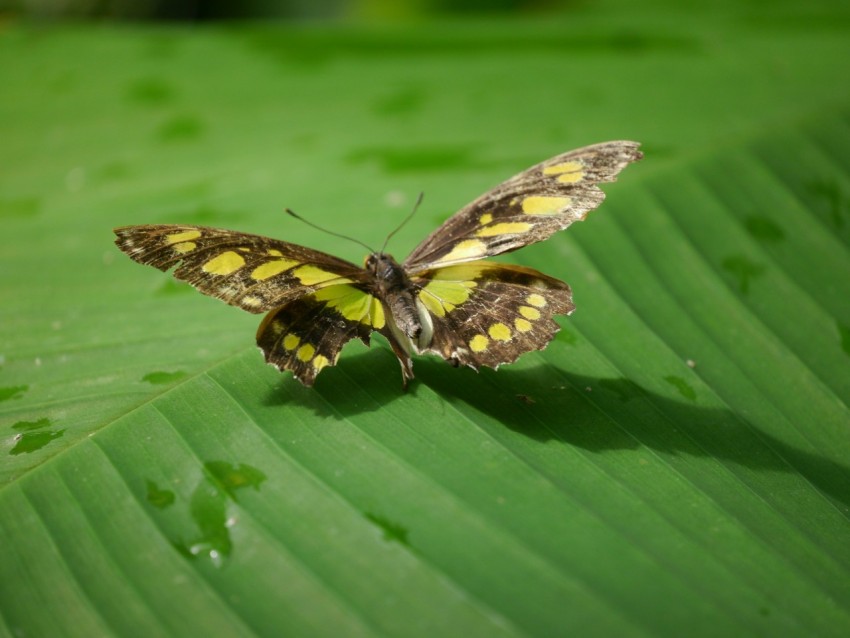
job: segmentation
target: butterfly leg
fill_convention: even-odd
[[[412,360],[409,354],[402,348],[398,342],[391,338],[390,344],[401,366],[403,381],[403,390],[407,390],[408,382],[414,378],[414,375],[412,367]]]
[[[412,366],[412,360],[410,354],[409,349],[404,347],[404,337],[397,338],[393,331],[385,329],[380,331],[381,333],[388,341],[401,366],[403,379],[403,389],[406,390],[408,386],[408,382],[414,378]]]

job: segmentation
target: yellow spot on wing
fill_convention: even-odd
[[[493,217],[491,213],[485,213],[480,216],[479,221],[482,226],[488,224],[492,221]]]
[[[489,344],[489,340],[486,336],[482,335],[475,335],[469,342],[470,349],[474,352],[482,352],[486,350]]]
[[[299,345],[300,339],[297,335],[293,334],[287,334],[283,341],[283,345],[286,350],[293,350]]]
[[[242,304],[252,307],[257,307],[262,305],[262,299],[258,297],[254,296],[246,296],[242,298]]]
[[[218,255],[204,264],[202,270],[208,273],[218,275],[228,275],[236,271],[244,265],[245,261],[243,257],[237,253],[232,251],[227,251]]]
[[[196,248],[196,243],[189,241],[178,243],[173,245],[173,249],[178,253],[183,254],[190,252]]]
[[[305,343],[298,349],[296,353],[296,357],[301,361],[306,363],[312,359],[315,352],[315,348],[310,343]]]
[[[513,223],[498,223],[480,229],[475,235],[479,237],[484,237],[499,236],[505,234],[513,234],[522,233],[532,228],[532,224],[521,222],[515,222]]]
[[[495,323],[487,330],[491,338],[498,341],[511,341],[511,332],[508,326],[502,323]]]
[[[571,201],[571,197],[535,196],[529,196],[522,201],[522,209],[525,214],[546,215],[557,214],[563,209],[570,205]]]
[[[268,324],[268,328],[276,338],[282,333],[285,328],[285,326],[279,319],[275,319]],[[261,327],[266,325],[266,319],[261,326]]]
[[[522,332],[529,332],[532,328],[532,324],[525,319],[521,318],[517,318],[514,322],[515,328],[516,326],[517,331]]]
[[[583,179],[584,175],[580,171],[575,173],[567,173],[560,175],[557,179],[558,182],[563,183],[575,183],[579,182]]]
[[[349,283],[352,281],[335,273],[327,271],[313,265],[304,265],[294,270],[293,273],[299,280],[304,285],[308,286],[327,282],[333,280],[339,280],[335,283]]]
[[[282,252],[276,249],[268,249],[266,253],[270,256],[282,257],[283,256]]]
[[[527,306],[522,306],[518,309],[520,314],[527,319],[532,320],[536,320],[540,318],[540,311],[535,308]]]
[[[541,295],[536,293],[532,293],[526,298],[526,302],[530,305],[540,308],[545,307],[547,304],[546,298]]]
[[[578,161],[573,160],[549,166],[543,169],[543,174],[548,175],[566,173],[582,171],[583,167],[582,163]]]
[[[170,245],[193,240],[201,237],[202,233],[197,230],[190,230],[172,234],[166,236],[166,242]]]
[[[280,259],[267,262],[259,266],[252,271],[251,276],[254,280],[261,281],[267,279],[292,268],[300,262],[284,259]]]
[[[460,260],[473,259],[485,255],[487,250],[486,244],[479,240],[475,239],[460,241],[450,252],[435,262],[442,263]]]
[[[575,161],[569,161],[547,167],[543,169],[543,175],[558,175],[557,181],[563,183],[576,183],[582,180],[584,175],[583,166],[581,162]]]
[[[321,355],[317,355],[313,360],[313,366],[317,372],[326,367],[330,363],[326,356]]]

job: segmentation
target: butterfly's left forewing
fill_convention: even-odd
[[[574,309],[569,285],[530,268],[484,261],[476,261],[422,272],[412,279],[418,290],[418,301],[430,317],[429,334],[425,335],[427,343],[420,351],[433,353],[453,363],[475,367],[486,366],[494,368],[514,361],[525,352],[543,349],[560,329],[552,317],[557,314],[569,314]]]

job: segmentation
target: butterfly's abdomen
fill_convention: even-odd
[[[375,276],[376,293],[383,301],[398,331],[407,337],[416,350],[423,347],[423,339],[430,340],[430,317],[417,301],[414,286],[399,263],[392,256],[381,253],[374,253],[366,259],[366,268]]]

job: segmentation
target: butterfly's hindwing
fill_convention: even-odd
[[[145,225],[116,228],[116,244],[135,261],[166,271],[175,266],[174,277],[187,282],[202,292],[253,313],[261,313],[281,306],[308,293],[330,285],[354,283],[364,279],[365,272],[354,264],[308,248],[260,236],[199,226],[177,225]]]
[[[364,290],[347,284],[340,284],[327,287],[295,300],[268,314],[259,327],[257,334],[257,342],[267,361],[282,370],[291,370],[298,379],[307,386],[312,385],[316,376],[324,367],[335,365],[342,347],[351,339],[359,338],[368,344],[370,332],[374,329],[379,330],[385,328],[385,317],[382,305],[378,299]]]
[[[556,156],[519,174],[477,199],[450,218],[419,245],[404,262],[405,268],[412,273],[430,268],[475,260],[515,250],[543,239],[581,219],[604,200],[604,194],[596,185],[612,181],[624,167],[642,156],[635,142],[619,141],[594,145]]]
[[[486,366],[494,368],[514,361],[523,353],[544,348],[560,328],[552,318],[556,314],[569,314],[574,309],[569,285],[529,268],[483,261],[478,261],[427,271],[413,279],[419,289],[418,299],[429,312],[431,324],[430,343],[419,351],[434,353],[449,361],[475,367]]]

